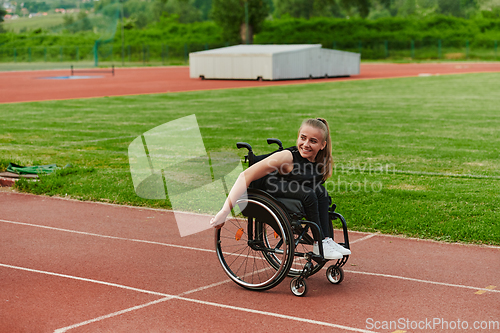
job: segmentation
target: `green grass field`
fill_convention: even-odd
[[[233,151],[243,156],[234,146],[237,141],[248,141],[259,154],[272,150],[264,140],[269,137],[281,138],[285,146],[293,146],[299,125],[304,118],[321,116],[329,120],[334,144],[335,173],[326,184],[341,214],[345,216],[351,230],[374,231],[441,240],[500,245],[500,115],[499,74],[493,73],[359,81],[352,81],[257,88],[224,90],[12,104],[2,104],[0,114],[3,119],[14,119],[0,123],[0,169],[10,162],[27,165],[56,163],[61,166],[71,163],[74,167],[61,170],[34,183],[20,182],[17,189],[34,193],[143,206],[169,208],[169,202],[141,199],[135,195],[129,172],[127,150],[131,141],[147,130],[180,117],[196,114],[207,151]]]

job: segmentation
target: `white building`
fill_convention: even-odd
[[[355,53],[321,48],[321,44],[305,45],[240,45],[204,51],[189,53],[190,78],[221,79],[250,79],[279,80],[309,78],[334,77],[356,75],[360,73],[360,53]]]

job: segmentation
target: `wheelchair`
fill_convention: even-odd
[[[307,291],[306,279],[321,270],[329,260],[323,258],[323,246],[319,246],[319,255],[313,254],[313,245],[316,240],[321,244],[321,233],[319,227],[316,223],[306,220],[306,216],[301,200],[274,197],[260,188],[261,179],[251,183],[247,191],[247,195],[240,198],[236,203],[240,213],[235,217],[227,220],[223,226],[215,231],[215,245],[218,258],[226,274],[237,284],[246,289],[259,291],[268,290],[278,285],[287,277],[291,277],[290,288],[294,296],[305,296]],[[278,144],[279,149],[269,154],[257,156],[253,153],[252,148],[247,142],[237,142],[237,149],[246,148],[248,152],[244,159],[250,166],[276,152],[283,150],[282,142],[277,139],[267,139],[268,144]],[[349,256],[344,256],[326,269],[327,280],[333,284],[340,284],[344,278],[344,272],[342,268],[346,263]],[[338,220],[342,223],[344,242],[339,244],[349,249],[348,231],[346,221],[343,216],[335,211],[337,205],[333,204],[329,209],[329,216],[331,221]]]

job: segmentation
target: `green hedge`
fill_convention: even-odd
[[[146,29],[133,29],[124,31],[125,44],[133,45],[163,43],[172,44],[219,44],[223,43],[221,29],[213,22],[208,21],[204,22],[197,22],[189,24],[184,24],[176,22],[161,22],[151,26]],[[0,34],[0,47],[4,48],[23,47],[51,46],[60,45],[71,46],[92,44],[101,37],[93,32],[63,33],[51,33],[39,30],[32,32],[15,34],[11,32]],[[114,38],[114,44],[121,44],[121,30],[118,28]]]
[[[186,24],[176,22],[167,19],[150,26],[146,29],[134,29],[125,31],[125,43],[134,45],[143,43],[148,44],[156,43],[177,44],[220,44],[224,42],[222,38],[222,30],[213,21],[197,22]],[[121,42],[121,36],[118,29],[114,42]]]
[[[276,20],[270,20],[265,22],[262,32],[255,36],[255,43],[263,44],[286,43],[320,43],[327,46],[331,45],[334,41],[341,43],[364,42],[381,42],[386,41],[409,42],[413,40],[423,41],[428,40],[445,40],[449,43],[455,42],[462,43],[466,40],[470,40],[477,47],[490,47],[492,41],[500,40],[500,19],[466,19],[447,16],[434,16],[426,19],[402,18],[384,18],[376,20],[321,18],[313,18],[308,20],[291,18]]]
[[[53,34],[40,31],[39,32],[15,33],[11,32],[0,34],[0,47],[6,47],[10,48],[15,47],[26,47],[45,46],[64,45],[69,46],[87,44],[93,44],[97,38],[97,36],[91,32],[80,32],[72,34],[68,33],[64,34],[65,33]]]

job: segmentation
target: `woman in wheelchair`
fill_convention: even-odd
[[[316,223],[320,228],[324,259],[340,259],[350,254],[350,250],[338,244],[333,241],[333,229],[329,215],[329,208],[331,201],[326,190],[322,185],[332,174],[332,150],[330,133],[327,121],[321,118],[315,119],[306,119],[302,124],[299,130],[296,146],[279,151],[252,165],[240,174],[222,208],[211,221],[211,225],[218,229],[222,227],[234,204],[254,181],[263,179],[261,188],[274,196],[301,200],[308,220]],[[314,242],[313,254],[320,254],[318,242]]]

